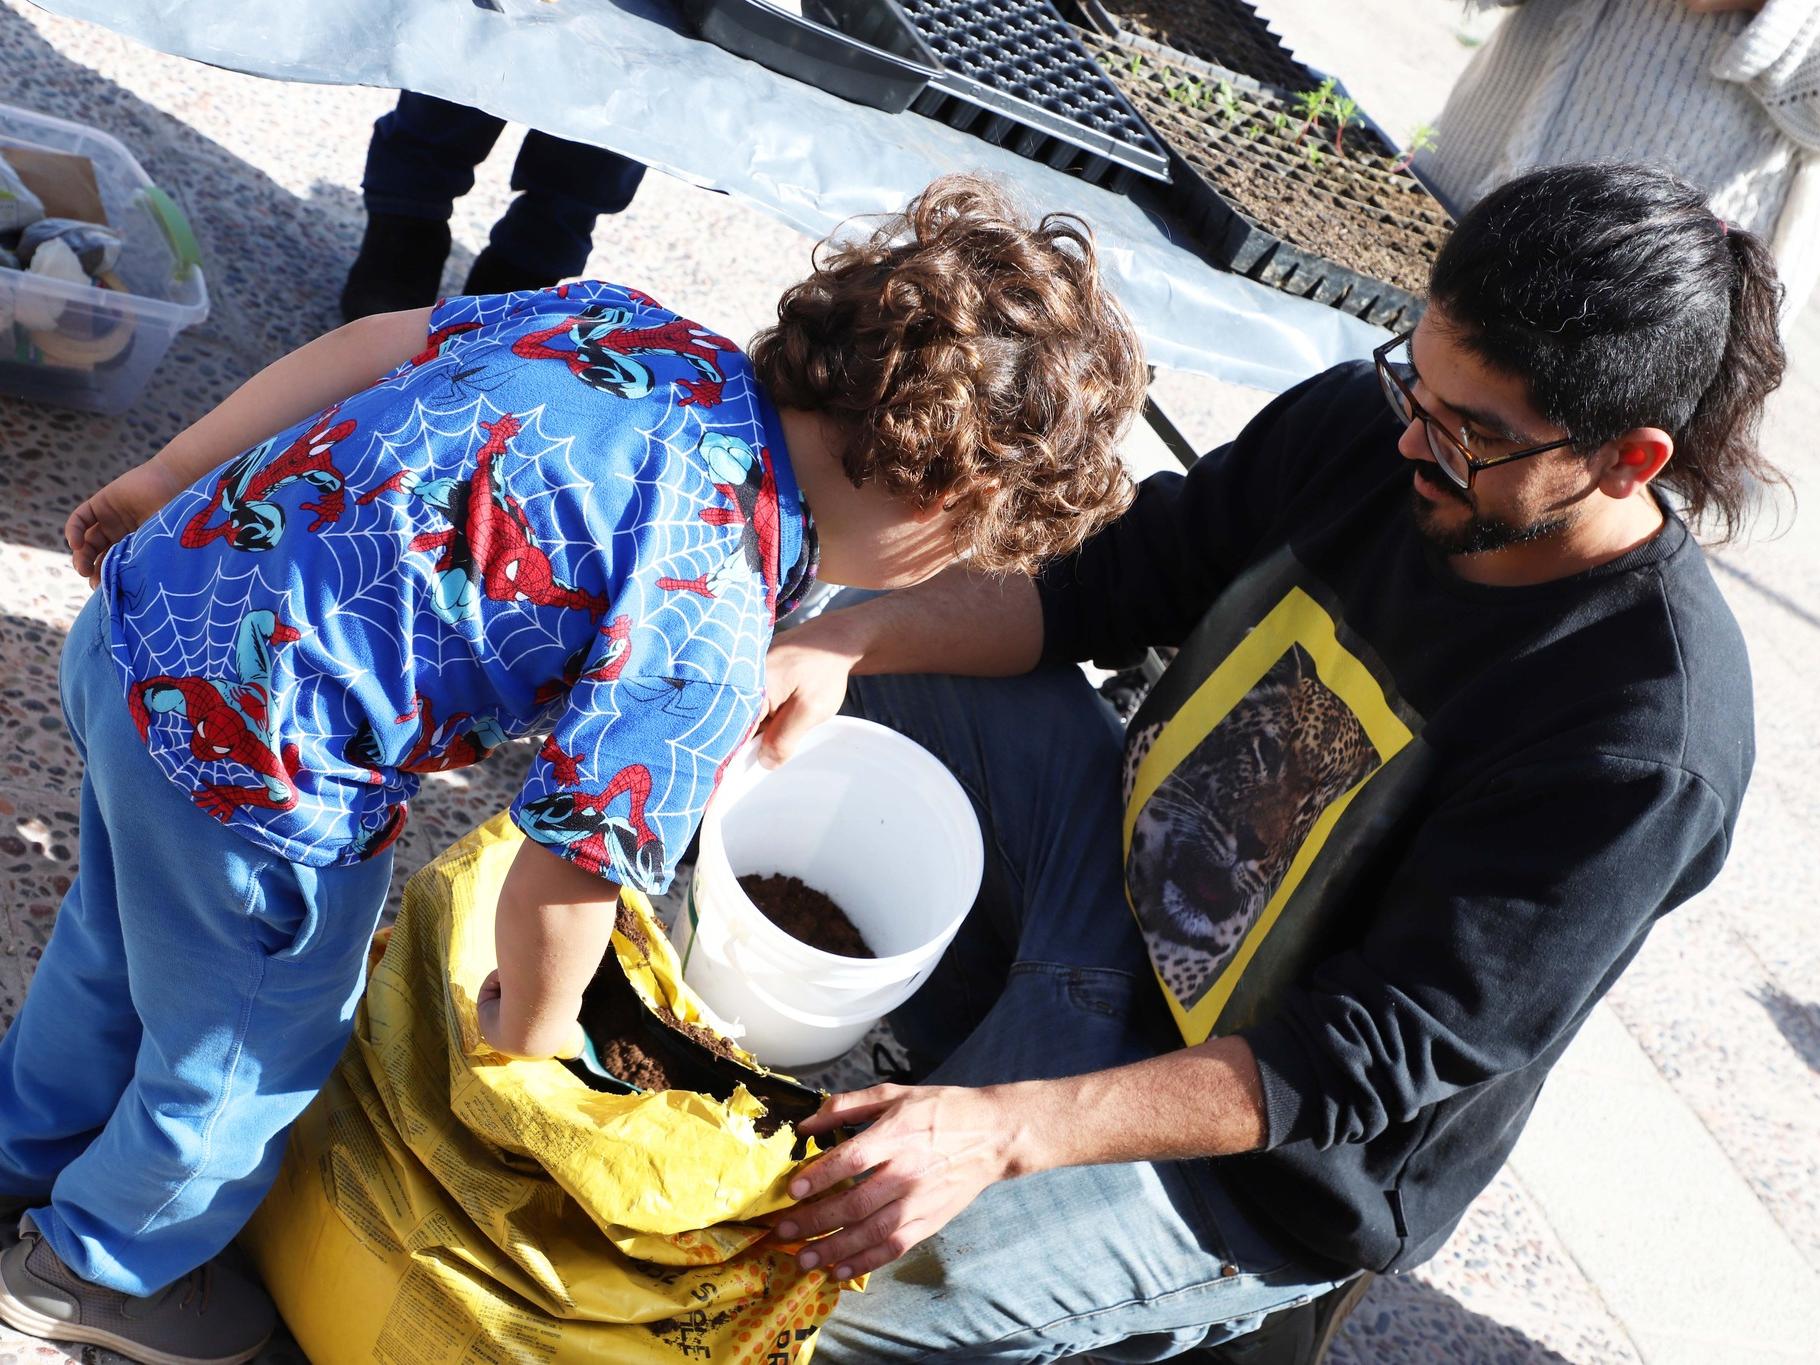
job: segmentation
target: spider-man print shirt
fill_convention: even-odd
[[[424,351],[372,386],[231,460],[190,487],[106,556],[104,586],[129,707],[157,763],[206,812],[291,861],[322,867],[368,858],[395,839],[422,774],[472,764],[509,739],[544,736],[511,814],[528,836],[593,873],[652,892],[665,888],[726,762],[761,714],[763,659],[775,618],[811,581],[814,537],[785,450],[777,414],[735,345],[628,288],[583,282],[546,291],[444,300],[433,312]]]

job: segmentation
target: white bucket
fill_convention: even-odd
[[[737,754],[705,813],[689,901],[670,931],[689,983],[718,1017],[743,1030],[740,1043],[767,1065],[785,1069],[829,1061],[845,1053],[884,1015],[910,997],[937,963],[976,898],[984,865],[979,822],[965,791],[934,755],[887,727],[840,716],[810,731],[788,762],[771,771],[757,764],[755,744]],[[878,956],[866,960],[827,953],[791,937],[757,909],[736,882],[751,873],[791,875],[834,899]]]

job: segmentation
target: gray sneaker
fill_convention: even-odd
[[[218,1258],[156,1294],[140,1298],[87,1283],[70,1272],[27,1217],[18,1226],[18,1241],[0,1252],[0,1322],[33,1337],[100,1345],[150,1365],[243,1365],[263,1348],[276,1326],[276,1311],[262,1288],[230,1261]]]

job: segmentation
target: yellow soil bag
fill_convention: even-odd
[[[795,1136],[787,1125],[767,1139],[753,1125],[765,1107],[741,1086],[726,1104],[688,1090],[614,1096],[591,1089],[557,1061],[508,1061],[479,1048],[474,996],[495,962],[493,908],[522,836],[500,815],[410,879],[403,910],[359,1009],[354,1036],[328,1085],[296,1125],[278,1183],[242,1237],[299,1344],[315,1365],[454,1365],[458,1362],[730,1362],[781,1365],[805,1363],[842,1287],[823,1270],[806,1272],[753,1221],[788,1205]],[[693,1023],[706,1019],[648,905],[628,890],[623,904],[640,919],[639,932],[613,934],[613,945],[641,997]]]

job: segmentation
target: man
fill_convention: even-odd
[[[1544,169],[1493,192],[1463,220],[1433,270],[1428,314],[1415,332],[1287,392],[1188,475],[1152,478],[1122,521],[1035,582],[952,573],[922,588],[829,614],[779,638],[769,661],[773,753],[841,704],[898,728],[942,755],[979,803],[992,851],[980,903],[934,979],[894,1021],[926,1083],[833,1097],[810,1127],[871,1124],[798,1180],[780,1235],[825,1236],[802,1255],[839,1273],[880,1272],[829,1321],[818,1360],[1156,1358],[1233,1337],[1363,1271],[1402,1271],[1432,1256],[1510,1151],[1546,1074],[1658,918],[1708,883],[1723,863],[1753,756],[1750,684],[1743,643],[1687,523],[1734,527],[1768,470],[1754,446],[1760,406],[1782,375],[1775,274],[1763,244],[1715,218],[1692,187],[1642,167]],[[1124,738],[1066,661],[1127,656],[1150,644],[1181,648]]]

